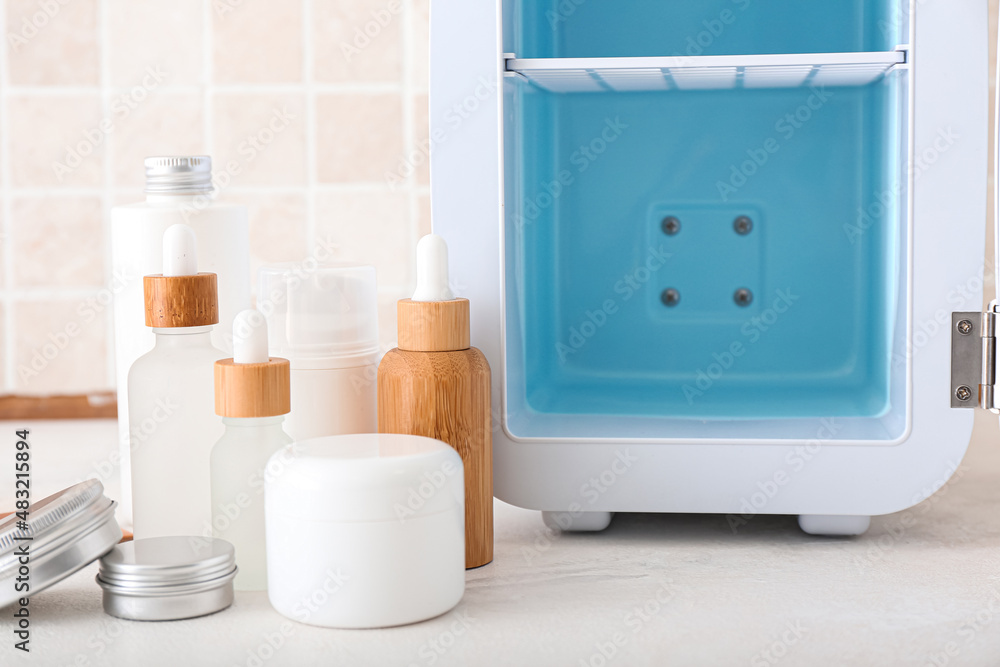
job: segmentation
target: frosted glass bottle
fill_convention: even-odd
[[[146,191],[145,201],[114,207],[111,212],[111,242],[113,275],[115,355],[119,408],[119,451],[121,463],[122,491],[119,519],[124,525],[131,525],[129,441],[130,437],[127,379],[132,364],[154,346],[154,337],[143,324],[143,276],[161,271],[161,241],[165,230],[173,224],[185,223],[193,229],[198,243],[201,269],[218,275],[219,325],[212,332],[213,343],[227,354],[233,352],[230,338],[233,317],[251,305],[247,209],[214,199],[210,156],[186,156],[182,157],[153,157],[145,159]]]
[[[213,443],[221,436],[224,430],[213,410],[213,363],[226,355],[211,343],[212,326],[202,327],[153,329],[155,343],[153,349],[136,361],[128,375],[130,421],[132,425],[131,465],[133,484],[133,531],[136,539],[165,536],[210,536],[210,454]]]
[[[214,413],[214,362],[226,355],[212,344],[213,324],[218,321],[216,275],[197,272],[197,247],[193,231],[185,225],[173,225],[163,234],[163,274],[144,276],[145,321],[154,333],[154,348],[135,361],[127,375],[129,409],[134,533],[136,539],[166,536],[210,536],[210,451],[224,430]]]
[[[254,310],[246,310],[236,316],[233,327],[234,357],[215,362],[215,411],[226,425],[225,433],[211,451],[211,507],[213,536],[227,540],[235,547],[238,570],[234,585],[237,590],[267,590],[266,564],[264,492],[266,468],[270,457],[293,441],[282,429],[283,418],[290,410],[290,365],[287,359],[268,356],[267,324],[262,314]]]
[[[236,547],[236,556],[239,569],[234,585],[237,590],[267,590],[265,536],[264,491],[266,468],[269,458],[293,440],[283,430],[283,416],[256,418],[223,418],[225,433],[211,451],[212,485],[212,518],[213,536],[227,540]]]

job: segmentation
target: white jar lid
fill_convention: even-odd
[[[457,452],[444,442],[426,437],[391,434],[359,434],[327,437],[301,441],[287,446],[271,457],[266,470],[266,497],[268,515],[324,522],[365,522],[400,521],[464,508],[464,486],[462,461]]]

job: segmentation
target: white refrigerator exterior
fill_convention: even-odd
[[[698,422],[680,431],[647,430],[646,438],[620,437],[602,430],[600,417],[589,418],[594,436],[586,438],[544,437],[518,439],[510,434],[506,404],[504,254],[505,187],[504,132],[512,112],[504,85],[506,35],[513,24],[513,13],[496,1],[434,0],[431,16],[431,138],[437,137],[432,158],[433,228],[450,243],[453,279],[472,304],[472,341],[486,353],[494,371],[493,397],[495,493],[498,498],[518,506],[545,511],[554,526],[559,512],[576,518],[578,529],[602,529],[612,512],[721,513],[743,518],[757,513],[799,515],[804,530],[817,533],[857,534],[867,529],[868,517],[902,511],[929,497],[955,473],[968,447],[973,421],[972,410],[951,409],[951,312],[981,309],[987,192],[988,121],[988,6],[984,0],[916,3],[909,20],[911,39],[905,48],[910,75],[908,118],[903,119],[910,150],[905,298],[898,327],[905,351],[905,399],[897,404],[900,437],[876,437],[871,428],[824,429],[824,424],[745,423],[745,428],[713,430],[710,437],[698,437]],[[914,180],[915,167],[926,159],[935,161]],[[606,478],[599,493],[587,492],[602,475]],[[942,150],[942,134],[957,138]]]

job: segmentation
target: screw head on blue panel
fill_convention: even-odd
[[[661,300],[663,304],[669,307],[673,307],[679,304],[681,296],[678,290],[673,288],[668,288],[663,291],[661,295]]]
[[[681,229],[681,224],[678,218],[673,216],[669,216],[664,218],[661,224],[661,228],[666,235],[673,236],[679,233]]]

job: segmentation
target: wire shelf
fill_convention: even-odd
[[[515,73],[541,88],[555,93],[586,92],[621,92],[750,88],[784,88],[806,86],[862,86],[878,81],[895,68],[906,65],[906,51],[880,52],[730,56],[671,57],[506,59],[507,71]]]

